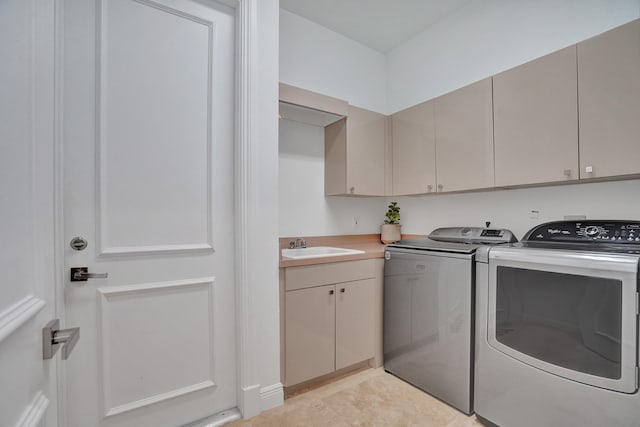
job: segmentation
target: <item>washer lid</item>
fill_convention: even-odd
[[[482,244],[462,243],[439,241],[428,238],[414,238],[412,239],[401,240],[387,245],[387,248],[392,248],[413,249],[427,251],[431,251],[455,253],[470,254],[474,253]]]

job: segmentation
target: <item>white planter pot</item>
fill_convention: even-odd
[[[381,241],[386,244],[396,241],[401,239],[401,224],[382,224],[381,227]]]

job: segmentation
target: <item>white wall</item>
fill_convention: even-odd
[[[386,209],[385,198],[324,197],[324,128],[288,120],[280,120],[279,157],[279,236],[309,236],[347,234],[362,234],[379,233]],[[354,227],[353,216],[359,216],[359,224]]]
[[[281,9],[280,14],[280,81],[292,85],[349,101],[352,105],[382,113],[387,113],[386,84],[386,62],[385,55],[306,19]]]
[[[540,0],[536,1],[512,0],[473,0],[467,6],[457,10],[418,35],[393,50],[387,55],[388,67],[388,112],[395,112],[435,97],[570,45],[640,17],[640,0]]]
[[[401,197],[392,199],[398,201],[401,208],[402,232],[416,234],[427,234],[437,227],[454,226],[484,226],[486,221],[491,221],[491,226],[511,229],[519,239],[532,227],[547,221],[562,220],[565,215],[585,215],[590,219],[640,219],[640,180],[632,180],[517,189],[499,190],[482,192],[414,197]],[[539,211],[539,218],[530,218],[531,211]]]
[[[347,100],[362,107],[388,113],[408,107],[531,60],[640,17],[640,0],[580,0],[554,1],[474,0],[387,55],[387,80],[376,65],[381,54],[371,51],[369,60],[364,60],[365,47],[288,12],[281,11],[280,70],[281,81]],[[422,234],[441,226],[468,225],[482,226],[489,219],[497,227],[511,228],[520,237],[530,228],[544,221],[560,219],[567,214],[585,214],[592,218],[640,218],[640,180],[417,197],[391,198],[401,201],[403,232]],[[388,200],[373,198],[323,197],[323,148],[320,132],[280,120],[280,216],[280,236],[377,233]],[[387,84],[388,102],[384,108],[375,107],[365,92],[378,84],[383,79]],[[360,216],[360,229],[352,227],[353,216]],[[540,210],[539,219],[528,218],[530,210]],[[324,63],[328,61],[342,66],[325,70]],[[371,78],[365,86],[360,80],[364,77]],[[383,97],[376,92],[376,105]]]

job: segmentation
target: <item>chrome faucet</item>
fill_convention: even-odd
[[[294,240],[290,240],[289,244],[289,248],[291,249],[302,248],[306,248],[306,242],[304,238],[297,238]]]

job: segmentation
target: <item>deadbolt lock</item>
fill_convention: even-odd
[[[87,240],[82,237],[77,236],[79,237],[74,237],[70,242],[70,246],[73,250],[80,251],[84,250],[88,245],[88,244]]]

